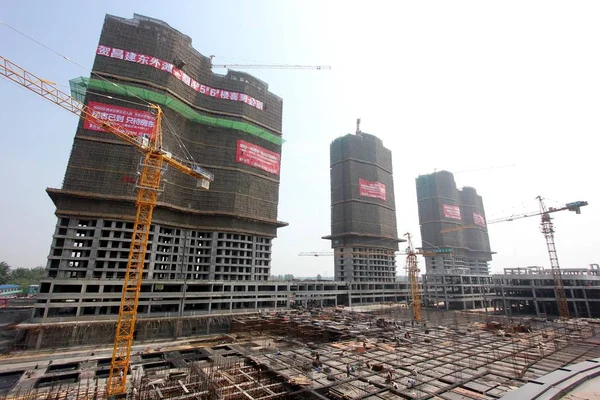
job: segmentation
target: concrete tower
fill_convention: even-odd
[[[130,19],[107,15],[97,48],[92,77],[72,80],[76,95],[101,116],[121,123],[134,134],[142,135],[150,133],[154,120],[145,103],[160,104],[165,112],[163,148],[178,156],[188,156],[213,173],[215,179],[209,191],[198,188],[195,180],[175,170],[166,170],[163,176],[164,186],[154,213],[139,309],[140,317],[166,315],[174,316],[257,306],[241,302],[201,301],[195,298],[200,291],[227,290],[213,282],[234,281],[267,281],[270,274],[272,240],[284,223],[277,220],[280,160],[282,140],[282,99],[270,92],[267,84],[245,73],[230,70],[224,75],[212,73],[210,59],[193,48],[191,39],[162,21],[137,15]],[[77,129],[62,188],[47,190],[55,205],[58,219],[47,264],[47,278],[42,282],[34,317],[46,319],[104,315],[108,317],[118,315],[122,279],[126,268],[135,213],[135,184],[140,156],[134,149],[87,121],[81,121]],[[69,299],[68,308],[63,302],[54,299]]]
[[[357,134],[351,134],[338,138],[331,143],[330,149],[331,169],[331,235],[323,238],[330,240],[335,256],[334,276],[336,281],[363,282],[394,282],[396,274],[395,253],[398,249],[399,238],[397,234],[391,151],[385,148],[381,140],[372,135],[360,132],[357,128]]]
[[[453,253],[442,253],[438,256],[432,257],[426,257],[426,274],[442,273],[461,268],[471,274],[489,274],[488,262],[492,259],[484,209],[482,199],[472,187],[457,189],[453,174],[447,171],[440,171],[432,174],[419,176],[416,181],[420,225],[423,249],[427,251],[442,251],[451,249]]]

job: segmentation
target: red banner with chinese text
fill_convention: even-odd
[[[474,223],[483,227],[487,226],[484,218],[483,215],[477,213],[473,213],[473,219]]]
[[[236,162],[246,164],[276,175],[279,175],[280,171],[280,154],[271,151],[246,141],[242,140],[237,140]]]
[[[378,182],[372,182],[359,178],[359,195],[364,197],[377,198],[386,201],[386,187],[384,183]]]
[[[87,105],[94,117],[104,121],[113,122],[128,131],[134,136],[146,135],[150,138],[152,135],[155,122],[155,116],[149,112],[145,111],[90,101]],[[105,130],[92,121],[87,116],[84,122],[84,129],[99,131]]]
[[[227,91],[228,90],[214,88],[201,84],[193,79],[184,72],[170,63],[155,57],[126,50],[109,47],[110,46],[99,45],[96,54],[100,56],[109,57],[152,67],[171,74],[186,85],[200,93],[208,96],[226,100],[243,102],[251,106],[260,110],[264,110],[264,103],[243,93]]]
[[[444,217],[452,219],[462,220],[461,215],[460,209],[458,206],[446,204],[443,204],[443,207]]]

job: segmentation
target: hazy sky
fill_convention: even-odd
[[[354,131],[356,118],[362,118],[362,130],[380,137],[393,154],[398,233],[412,232],[420,245],[415,183],[416,176],[442,169],[454,171],[458,186],[474,186],[483,197],[488,219],[537,209],[536,195],[547,197],[550,206],[577,200],[590,201],[579,216],[568,212],[555,213],[557,251],[562,267],[583,267],[600,260],[597,251],[600,246],[600,190],[596,180],[600,100],[600,23],[600,1],[478,1],[359,2],[357,7],[346,1],[48,1],[2,0],[0,19],[90,69],[106,12],[131,19],[133,12],[161,19],[192,38],[194,47],[205,55],[217,55],[215,62],[259,62],[332,65],[332,71],[256,70],[251,73],[268,83],[271,91],[284,99],[284,139],[278,219],[289,222],[273,243],[273,274],[333,275],[333,257],[298,257],[300,251],[328,250],[330,243],[319,238],[330,233],[329,144],[334,138]],[[1,198],[0,258],[15,267],[45,265],[56,220],[46,188],[61,186],[77,123],[77,118],[4,79],[0,79]],[[489,226],[491,246],[497,252],[491,265],[494,271],[507,267],[550,264],[537,217]],[[90,73],[0,25],[0,54],[44,78],[68,86],[68,79]]]

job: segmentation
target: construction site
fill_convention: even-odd
[[[134,345],[131,359],[131,399],[367,399],[499,399],[516,389],[558,369],[566,371],[571,365],[600,357],[599,325],[595,320],[576,319],[565,322],[550,322],[529,318],[486,317],[484,313],[424,310],[422,321],[414,321],[412,310],[396,305],[382,304],[363,311],[335,308],[263,313],[226,319],[215,317],[214,324],[223,326],[222,332],[181,340],[158,340]],[[0,368],[2,399],[104,399],[111,351],[110,346],[93,348],[82,345],[52,351],[16,352],[3,356]],[[595,374],[600,373],[600,366],[595,366]]]
[[[311,279],[278,281],[271,278],[272,241],[287,223],[278,220],[283,100],[269,90],[268,84],[230,65],[218,65],[192,47],[192,39],[160,20],[136,14],[131,18],[106,15],[90,76],[71,79],[70,94],[0,55],[0,75],[80,117],[62,186],[46,190],[56,209],[57,220],[39,293],[28,303],[6,302],[0,310],[0,400],[151,399],[443,399],[447,400],[556,399],[600,373],[600,268],[560,268],[556,250],[552,214],[563,210],[580,214],[585,200],[549,208],[540,195],[539,210],[487,221],[482,197],[474,187],[458,188],[451,171],[440,171],[415,178],[422,245],[408,232],[397,233],[392,153],[377,136],[362,131],[358,119],[355,133],[336,138],[330,145],[331,213],[330,252],[304,252],[300,256],[332,256],[334,280]],[[489,224],[539,216],[551,268],[526,266],[505,268],[503,274],[489,274],[493,253],[487,229]],[[289,68],[324,70],[326,66],[295,66]],[[212,71],[221,66],[229,69],[224,75]],[[425,271],[419,270],[418,257],[423,257]],[[404,267],[407,279],[398,279]]]

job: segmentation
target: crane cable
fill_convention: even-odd
[[[175,133],[175,129],[174,128],[168,120],[168,119],[163,117],[163,122],[165,122],[165,126],[170,133],[174,137],[177,144],[178,145],[187,161],[196,164],[196,163],[191,153],[187,148],[183,142],[181,137]]]
[[[147,107],[153,104],[134,94],[129,92],[128,90],[96,73],[57,51],[48,46],[34,38],[20,31],[12,26],[1,20],[0,19],[0,24],[1,24],[48,50],[57,55],[65,60],[74,64],[79,67],[88,72],[92,75],[106,82],[123,90],[133,97],[135,97],[144,102],[146,107]]]
[[[75,88],[71,88],[65,85],[59,84],[56,85],[58,86],[71,89],[71,92],[75,92],[79,94],[84,95],[87,93],[89,93],[99,97],[103,97],[108,99],[121,101],[122,102],[145,107],[148,105],[132,101],[118,98],[98,92],[86,89],[84,90],[80,90]]]
[[[87,90],[82,92],[76,89],[70,89],[81,94],[90,93],[110,99],[117,100],[127,103],[133,104],[144,107],[148,107],[152,105],[152,103],[131,92],[125,87],[111,81],[87,68],[73,60],[67,56],[57,51],[34,38],[8,24],[0,19],[0,24],[1,24],[53,53],[67,61],[70,62],[88,72],[93,76],[105,82],[122,90],[130,96],[141,100],[144,104],[118,98]],[[179,146],[184,152],[186,158],[191,158],[191,162],[194,162],[193,158],[187,149],[185,149],[185,145],[180,144]],[[171,126],[169,122],[163,113],[163,121],[169,126]],[[170,131],[174,135],[174,131],[171,127]],[[66,85],[56,85],[59,86],[66,87]]]

